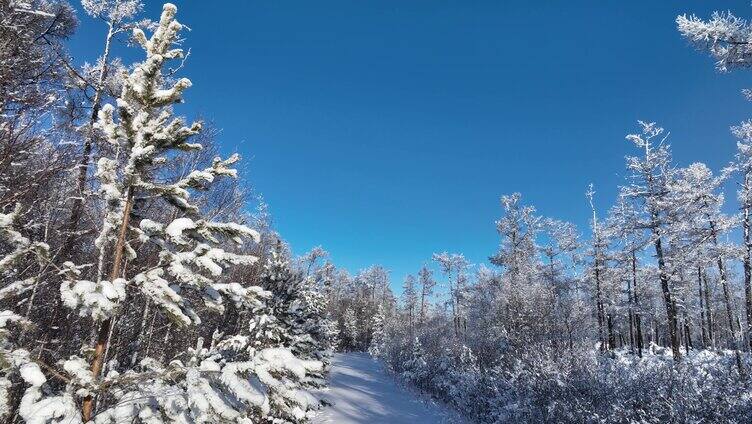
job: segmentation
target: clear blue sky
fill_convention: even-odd
[[[670,131],[676,159],[680,165],[703,160],[715,170],[731,159],[736,145],[727,128],[750,116],[751,106],[738,91],[751,85],[749,72],[724,75],[714,72],[711,59],[687,46],[675,30],[675,15],[689,11],[706,17],[715,9],[729,9],[742,16],[752,16],[749,1],[569,1],[565,2],[396,0],[178,2],[178,19],[191,27],[186,42],[192,53],[183,74],[194,81],[179,112],[212,120],[222,131],[220,142],[225,152],[239,151],[246,159],[246,176],[269,203],[277,228],[299,254],[319,244],[332,253],[333,262],[352,271],[378,262],[393,271],[394,286],[438,251],[462,252],[474,263],[486,262],[499,242],[493,222],[500,214],[499,195],[518,191],[543,214],[574,222],[585,232],[589,213],[583,193],[589,181],[596,184],[598,206],[604,211],[611,204],[624,172],[624,156],[632,151],[623,136],[636,130],[637,119],[657,121]],[[82,15],[80,29],[71,46],[77,61],[90,60],[100,48],[104,25]],[[146,16],[157,18],[162,3],[148,0]]]

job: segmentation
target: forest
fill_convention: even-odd
[[[583,188],[581,202],[591,209],[588,229],[541,214],[519,192],[501,194],[497,221],[498,249],[479,265],[451,249],[430,254],[403,279],[379,264],[352,273],[334,263],[322,246],[299,256],[275,227],[267,205],[243,177],[240,154],[222,155],[221,130],[212,123],[181,117],[182,103],[191,103],[191,82],[182,69],[191,58],[177,6],[165,3],[160,16],[144,16],[141,0],[83,0],[75,7],[64,0],[0,0],[0,419],[9,423],[306,423],[337,404],[326,397],[334,356],[353,352],[370,355],[390,377],[420,397],[453,411],[467,423],[546,422],[579,423],[752,422],[752,120],[736,123],[729,129],[737,140],[736,153],[721,170],[698,161],[682,167],[673,158],[669,132],[653,121],[638,121],[621,142],[632,148],[619,173],[625,177],[607,211],[597,208],[598,182]],[[728,11],[705,17],[681,15],[672,23],[689,48],[710,57],[719,73],[747,72],[752,63],[752,25]],[[95,20],[101,28],[99,46],[82,65],[71,57],[67,47],[81,20]],[[133,63],[112,53],[115,45],[129,49],[137,58]]]

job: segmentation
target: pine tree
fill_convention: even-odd
[[[373,334],[368,351],[374,357],[379,357],[385,353],[387,340],[386,317],[385,309],[383,305],[379,305],[376,313],[373,318],[372,328]]]
[[[425,321],[427,311],[427,307],[430,301],[436,282],[433,278],[433,271],[424,265],[418,272],[419,283],[421,288],[420,301],[420,324],[422,325]]]
[[[421,342],[416,336],[412,341],[409,359],[405,362],[402,377],[419,387],[424,387],[428,373],[428,366],[425,360],[425,354]]]
[[[153,243],[161,250],[159,262],[129,279],[178,325],[197,325],[201,320],[175,288],[196,289],[208,306],[222,310],[220,292],[229,289],[214,284],[225,266],[254,263],[255,257],[234,254],[213,246],[231,240],[239,244],[245,236],[259,240],[259,233],[239,224],[210,222],[201,218],[199,209],[190,203],[190,190],[203,189],[217,178],[237,176],[235,171],[229,167],[240,159],[236,154],[227,160],[216,159],[210,168],[195,171],[174,182],[160,181],[155,171],[165,164],[173,152],[201,149],[200,145],[188,141],[202,129],[200,122],[187,126],[182,119],[172,117],[171,105],[182,101],[182,92],[192,84],[185,77],[166,87],[162,69],[166,61],[183,57],[183,50],[172,47],[182,27],[175,19],[176,7],[167,3],[156,31],[149,40],[141,29],[134,29],[134,38],[146,53],[146,58],[125,78],[121,95],[117,100],[117,109],[108,103],[99,111],[97,125],[109,144],[118,150],[125,160],[122,166],[118,159],[101,158],[98,163],[97,176],[101,184],[100,193],[106,204],[104,224],[95,244],[100,252],[95,281],[79,280],[79,270],[71,263],[66,264],[68,281],[60,289],[67,306],[79,309],[79,313],[101,321],[94,352],[91,371],[96,380],[101,372],[117,305],[126,300],[124,287],[128,282],[123,275],[122,265],[125,258],[132,262],[138,258],[129,236],[136,234],[140,243]],[[145,218],[134,227],[131,221],[135,200],[143,196],[162,199],[176,208],[179,217],[166,224]],[[86,421],[92,417],[94,398],[88,394],[83,400],[83,417]],[[108,257],[112,263],[108,279],[103,279]]]
[[[261,347],[287,347],[297,357],[304,360],[327,361],[329,356],[328,345],[328,327],[325,300],[311,279],[292,268],[288,256],[282,249],[282,245],[279,242],[266,261],[262,284],[271,294],[265,301],[261,310],[256,312],[255,317],[251,324],[255,337],[255,345]],[[322,387],[325,383],[323,374],[319,372],[307,376],[305,384]]]
[[[356,316],[353,310],[348,307],[343,314],[342,329],[341,333],[343,346],[342,344],[341,348],[346,349],[357,349],[358,347],[359,334]]]
[[[577,251],[580,247],[576,228],[573,224],[553,219],[544,219],[542,226],[545,241],[539,248],[547,263],[540,263],[541,269],[539,273],[549,282],[548,292],[551,297],[550,302],[553,306],[553,324],[563,323],[565,327],[561,333],[569,336],[566,342],[572,349],[573,343],[571,334],[574,311],[569,307],[575,291],[574,280],[567,277],[567,269],[572,269],[577,259]],[[562,344],[555,335],[552,340],[555,346]]]
[[[408,275],[403,283],[402,302],[408,316],[409,327],[409,331],[412,336],[414,329],[415,311],[418,303],[418,299],[415,285],[416,283],[414,275]]]

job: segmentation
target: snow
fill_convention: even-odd
[[[80,396],[87,396],[92,392],[88,389],[95,385],[95,379],[93,374],[86,359],[78,357],[74,355],[63,363],[63,368],[71,377],[80,388],[75,393]]]
[[[112,316],[119,306],[121,302],[126,299],[126,280],[119,278],[111,282],[105,280],[98,282],[94,282],[86,280],[63,281],[60,286],[60,291],[61,297],[65,305],[72,309],[79,309],[79,316],[90,316],[96,320],[103,320]]]
[[[24,381],[34,387],[42,386],[47,380],[37,364],[29,362],[30,363],[25,363],[19,367],[19,371],[21,376]]]
[[[0,329],[5,328],[8,322],[22,322],[23,318],[9,310],[0,310]]]
[[[168,225],[165,231],[175,243],[182,244],[187,243],[183,237],[183,232],[187,230],[194,229],[196,228],[196,225],[192,219],[186,217],[182,217],[174,220]]]
[[[424,402],[396,382],[393,377],[386,374],[380,364],[365,353],[340,353],[333,356],[329,382],[330,386],[321,397],[334,405],[326,408],[314,417],[312,424],[334,423],[339,424],[357,424],[361,423],[378,424],[382,423],[399,424],[432,424],[456,422],[437,405]]]

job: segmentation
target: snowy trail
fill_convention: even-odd
[[[400,424],[404,423],[415,424],[434,424],[449,422],[439,407],[423,403],[407,390],[399,386],[391,376],[385,374],[380,365],[367,354],[359,353],[334,354],[330,378],[330,386],[323,396],[335,405],[326,408],[313,419],[314,424],[334,423],[339,424],[354,424],[365,423],[374,424],[385,423]]]

